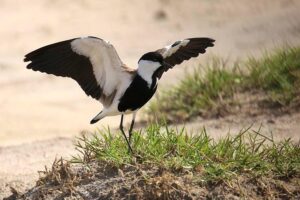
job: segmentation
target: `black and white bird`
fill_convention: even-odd
[[[176,65],[206,52],[206,48],[214,46],[214,40],[209,38],[191,38],[178,41],[170,45],[158,50],[144,54],[139,60],[137,69],[127,67],[120,59],[113,45],[102,39],[90,36],[86,37],[76,38],[48,45],[40,48],[25,55],[24,62],[30,61],[26,68],[33,70],[64,77],[69,77],[77,81],[86,94],[103,103],[103,110],[93,118],[90,123],[92,124],[108,116],[121,115],[120,129],[126,140],[129,149],[132,153],[131,145],[131,137],[137,111],[148,102],[156,91],[158,82],[163,73],[167,71]],[[127,138],[123,128],[123,115],[129,113],[133,114],[132,121],[129,130],[129,136]]]

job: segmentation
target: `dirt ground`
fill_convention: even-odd
[[[270,176],[256,177],[252,174],[243,173],[229,181],[221,181],[203,184],[203,175],[201,171],[177,170],[169,170],[149,164],[135,164],[116,167],[104,162],[98,162],[92,161],[88,163],[89,169],[88,171],[85,165],[78,165],[58,160],[53,164],[53,171],[44,174],[35,187],[23,194],[15,193],[5,200],[11,200],[16,198],[37,200],[41,199],[50,200],[54,199],[58,200],[85,199],[91,200],[108,199],[142,199],[146,200],[159,199],[181,199],[185,200],[202,199],[300,199],[299,176],[295,176],[287,179]],[[62,177],[62,180],[55,178]]]
[[[0,199],[9,194],[9,186],[16,186],[21,190],[33,185],[38,176],[37,171],[43,169],[44,165],[48,165],[57,157],[67,157],[74,153],[72,142],[75,136],[85,129],[91,131],[98,127],[117,127],[120,118],[116,117],[107,118],[93,126],[89,122],[101,109],[101,105],[93,99],[86,97],[76,83],[72,80],[50,76],[27,70],[22,60],[24,55],[30,51],[47,44],[61,40],[88,35],[98,36],[110,41],[116,48],[122,60],[130,66],[135,67],[140,56],[149,51],[155,50],[176,40],[188,37],[202,36],[214,38],[217,46],[208,50],[208,54],[216,54],[232,60],[238,58],[242,59],[249,55],[259,56],[264,50],[288,44],[292,46],[300,44],[300,20],[299,16],[300,0],[216,0],[210,1],[200,0],[147,0],[143,1],[133,0],[128,1],[118,0],[106,1],[78,0],[70,2],[66,0],[44,1],[33,0],[25,3],[20,0],[0,0],[0,17],[1,21],[0,34],[0,145]],[[253,123],[256,128],[261,124],[266,132],[270,131],[280,134],[277,138],[288,137],[299,139],[300,131],[298,124],[300,120],[299,112],[278,117],[270,115],[236,117],[232,116],[222,119],[199,120],[185,126],[194,130],[205,126],[209,132],[217,137],[228,132],[228,130],[236,131]],[[162,79],[160,87],[164,87],[178,81],[184,69],[183,65],[167,73]],[[198,60],[204,62],[207,56],[184,63],[191,66]]]

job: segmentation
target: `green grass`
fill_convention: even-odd
[[[217,58],[213,58],[211,63],[209,63],[207,67],[200,65],[194,68],[193,72],[187,73],[180,83],[167,90],[162,91],[157,98],[156,101],[151,102],[149,106],[146,110],[147,113],[156,118],[174,122],[193,118],[193,117],[201,115],[218,115],[221,107],[224,108],[224,104],[227,104],[226,99],[231,98],[236,89],[235,86],[241,82],[242,76],[232,71],[228,71],[223,61]]]
[[[200,65],[194,68],[193,73],[187,73],[180,83],[166,90],[160,92],[155,101],[152,101],[146,110],[149,118],[153,121],[158,119],[159,121],[164,120],[175,122],[179,122],[191,119],[196,116],[219,116],[231,108],[229,107],[238,103],[233,97],[236,92],[248,92],[252,90],[258,90],[263,92],[268,98],[268,103],[283,106],[288,106],[296,100],[300,93],[300,47],[298,48],[286,48],[277,50],[271,53],[267,53],[260,59],[250,58],[245,62],[236,63],[232,66],[225,65],[222,59],[215,58],[205,66]]]
[[[258,132],[247,129],[242,131],[235,135],[228,134],[227,136],[218,140],[211,138],[205,129],[194,135],[189,135],[184,129],[178,130],[158,125],[151,125],[145,129],[143,133],[139,132],[135,132],[133,136],[133,148],[135,152],[135,157],[127,152],[127,146],[121,134],[113,134],[109,130],[99,131],[91,137],[81,137],[76,145],[77,150],[81,153],[79,156],[74,157],[73,162],[88,163],[95,160],[107,163],[114,166],[120,167],[126,165],[132,165],[157,166],[168,170],[175,171],[187,170],[200,173],[203,182],[211,182],[229,180],[238,175],[246,173],[257,176],[269,175],[273,177],[291,177],[300,173],[300,148],[299,143],[295,144],[288,139],[280,142],[276,142],[270,137],[266,137]]]
[[[246,64],[250,72],[246,85],[250,88],[257,88],[262,89],[268,93],[272,101],[276,102],[282,105],[288,105],[296,96],[300,94],[299,85],[300,87],[300,48],[287,48],[278,50],[271,54],[268,53],[267,52],[263,58],[258,60],[254,58],[250,58]]]

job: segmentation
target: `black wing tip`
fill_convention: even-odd
[[[215,40],[211,38],[206,38],[210,45],[209,47],[213,47],[215,42]]]
[[[187,40],[197,43],[202,43],[203,45],[203,43],[207,44],[207,47],[213,47],[214,45],[215,39],[214,39],[207,37],[200,37],[196,38],[188,38]]]
[[[28,62],[31,61],[31,60],[26,54],[23,60],[24,62]]]
[[[190,41],[194,40],[197,41],[195,40],[202,41],[215,42],[215,39],[214,39],[207,37],[196,37],[194,38],[187,38],[187,40],[192,40]]]
[[[25,62],[32,61],[32,53],[35,51],[33,51],[28,53],[24,56],[23,61]]]
[[[60,46],[60,45],[64,45],[66,43],[70,43],[75,40],[78,39],[85,38],[89,38],[93,39],[104,40],[100,38],[95,36],[86,36],[84,37],[78,37],[62,41],[47,45],[39,48],[25,55],[23,61],[26,62],[31,61],[34,56],[42,53],[53,47]]]
[[[38,71],[34,69],[32,63],[29,63],[26,67],[27,69],[31,69],[35,71]]]
[[[215,41],[215,39],[209,38],[203,38],[212,43],[216,42]]]
[[[33,59],[29,56],[28,55],[28,54],[24,56],[23,62],[27,63],[26,68],[28,69],[32,69],[33,71],[33,66],[32,62],[33,64]],[[31,63],[28,63],[29,62]]]

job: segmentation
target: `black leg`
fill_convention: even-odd
[[[128,151],[132,153],[133,153],[133,151],[129,142],[123,129],[123,116],[124,116],[122,113],[121,118],[120,127],[119,127],[127,143],[128,147]]]
[[[133,117],[131,123],[129,131],[129,142],[131,145],[132,131],[134,126],[136,113],[133,113]]]

